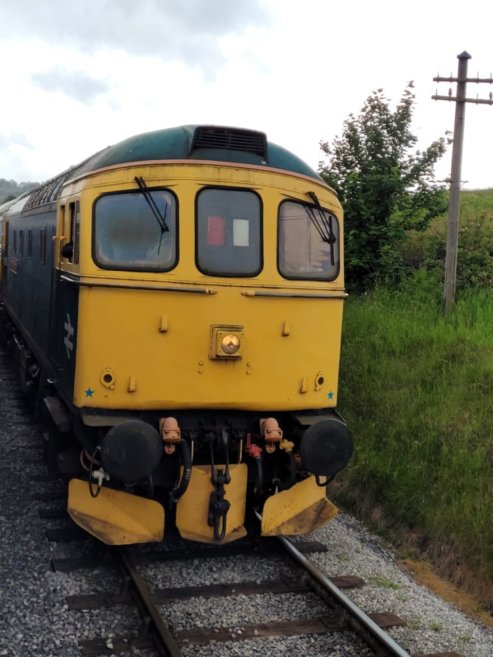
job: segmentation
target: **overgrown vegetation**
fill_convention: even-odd
[[[320,175],[338,192],[345,211],[345,247],[346,283],[350,290],[361,291],[368,290],[380,282],[394,283],[402,277],[404,267],[401,255],[397,248],[408,229],[423,230],[430,221],[445,209],[444,189],[434,179],[434,165],[445,154],[446,138],[439,138],[423,151],[415,150],[417,139],[411,131],[414,102],[413,84],[409,82],[397,107],[393,111],[381,90],[375,91],[367,98],[359,116],[352,115],[345,121],[342,136],[335,138],[332,144],[321,143],[322,150],[328,159],[320,168]]]
[[[349,298],[345,314],[339,405],[356,439],[355,456],[344,477],[342,497],[361,509],[378,506],[408,533],[419,537],[419,544],[441,567],[444,574],[457,580],[467,580],[485,604],[493,604],[493,406],[493,298],[489,290],[470,290],[460,296],[453,314],[442,314],[440,279],[422,270],[400,290],[377,289],[366,295]]]

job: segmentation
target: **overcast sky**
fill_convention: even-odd
[[[453,128],[455,104],[430,99],[436,91],[447,96],[450,84],[433,82],[433,76],[457,75],[457,55],[465,50],[470,53],[469,76],[489,77],[493,67],[491,9],[485,0],[415,0],[411,3],[392,0],[160,0],[0,0],[0,60],[2,64],[0,110],[0,178],[43,181],[106,146],[138,133],[185,124],[206,123],[264,130],[270,140],[290,149],[316,169],[323,156],[318,143],[342,134],[343,122],[351,113],[358,114],[368,94],[381,87],[392,103],[397,103],[410,79],[415,82],[416,102],[413,129],[423,147]],[[462,175],[465,189],[493,187],[493,106],[467,104]],[[468,97],[488,98],[493,84],[468,84]],[[445,178],[450,174],[451,149],[437,168],[437,178]]]

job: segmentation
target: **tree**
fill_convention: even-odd
[[[3,178],[0,178],[0,205],[8,201],[16,198],[22,194],[38,186],[40,183],[26,182],[17,183],[15,180],[7,180]]]
[[[336,137],[330,146],[326,141],[319,144],[329,163],[320,163],[319,173],[338,193],[345,211],[345,239],[346,277],[348,288],[358,291],[368,290],[378,281],[390,282],[399,278],[402,270],[402,262],[396,246],[403,238],[407,229],[423,230],[435,216],[447,209],[444,187],[435,181],[434,166],[446,150],[446,138],[435,140],[426,150],[412,152],[417,140],[410,130],[414,103],[413,83],[409,82],[396,109],[392,111],[381,89],[375,91],[367,98],[359,116],[350,115],[345,122],[342,137]]]

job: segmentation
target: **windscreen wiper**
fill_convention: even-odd
[[[311,220],[322,240],[322,241],[330,245],[330,253],[331,265],[334,266],[335,260],[334,245],[336,241],[336,237],[333,231],[332,218],[332,214],[324,212],[314,191],[310,191],[306,193],[313,201],[316,207],[318,214],[318,218],[313,208],[306,206],[306,209]]]
[[[135,177],[135,181],[137,184],[152,212],[157,221],[161,231],[161,235],[165,232],[170,231],[166,223],[166,218],[167,204],[165,201],[165,205],[163,214],[162,215],[152,195],[143,178],[144,177]]]

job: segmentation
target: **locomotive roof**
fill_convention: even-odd
[[[187,125],[140,134],[108,147],[91,156],[80,164],[72,167],[16,199],[15,209],[26,211],[56,201],[64,184],[68,181],[96,170],[132,162],[168,160],[199,160],[249,164],[274,168],[304,175],[321,182],[321,177],[299,158],[287,150],[268,141],[265,133],[245,129],[206,125]],[[20,206],[16,205],[22,198],[24,202]]]
[[[237,163],[251,164],[276,168],[306,175],[320,181],[320,176],[299,158],[287,150],[268,141],[264,133],[245,129],[205,125],[187,125],[150,132],[134,136],[107,148],[91,157],[73,170],[71,178],[93,170],[128,162],[177,159],[208,160]]]

